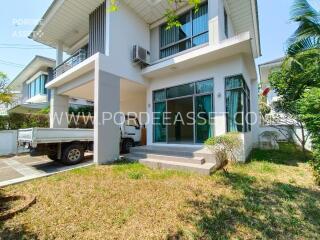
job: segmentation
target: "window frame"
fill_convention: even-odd
[[[227,12],[225,8],[224,9],[224,31],[226,38],[229,38],[229,21]]]
[[[198,37],[205,34],[209,34],[209,25],[207,29],[207,30],[202,32],[195,35],[194,34],[194,29],[193,25],[194,17],[194,8],[192,8],[188,10],[180,14],[179,14],[178,18],[179,18],[189,13],[190,22],[191,28],[191,36],[183,39],[181,39],[172,43],[166,44],[168,45],[161,46],[161,38],[162,28],[166,26],[167,24],[168,23],[161,24],[159,27],[159,59],[163,59],[182,52],[192,48],[195,47],[201,46],[202,44],[196,46],[193,46],[193,40]],[[177,46],[182,43],[185,42],[189,41],[190,39],[190,43],[191,47],[173,54],[166,56],[162,57],[161,54],[162,51],[172,47],[175,46]],[[207,1],[203,3],[198,7],[203,7],[201,6],[207,5],[207,16],[208,14],[208,1]],[[204,43],[203,44],[207,44],[205,43]]]
[[[39,76],[27,84],[28,90],[28,97],[29,99],[39,95],[47,95],[47,90],[45,87],[46,84],[48,79],[48,75],[46,74],[40,74]],[[37,91],[38,90],[40,91]]]
[[[226,131],[228,132],[232,132],[229,128],[229,124],[228,119],[229,121],[228,114],[227,97],[227,93],[233,91],[237,91],[241,92],[241,98],[243,102],[243,106],[242,113],[243,113],[242,120],[243,123],[242,128],[242,133],[247,133],[252,131],[251,120],[251,113],[250,115],[251,109],[251,93],[246,81],[242,74],[235,74],[237,75],[226,76],[225,79],[225,95],[226,123]],[[241,86],[237,87],[229,88],[227,88],[227,80],[235,77],[240,77],[241,79]],[[246,121],[247,119],[248,117],[248,122]],[[236,131],[239,132],[241,131]]]

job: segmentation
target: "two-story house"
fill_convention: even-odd
[[[202,1],[198,12],[186,3],[181,3],[177,11],[182,27],[167,29],[164,15],[169,6],[168,1],[118,0],[119,10],[114,12],[109,11],[110,0],[55,0],[48,9],[41,22],[34,30],[30,37],[36,41],[57,49],[56,60],[59,66],[54,69],[54,79],[46,84],[47,89],[51,89],[51,127],[67,127],[67,119],[61,122],[56,121],[53,115],[67,111],[67,104],[70,97],[94,101],[95,115],[94,121],[95,131],[94,159],[96,163],[102,164],[115,159],[119,156],[119,142],[120,134],[119,127],[112,119],[117,119],[116,112],[133,113],[142,113],[139,120],[147,127],[147,145],[167,149],[195,148],[203,146],[203,142],[209,137],[224,134],[228,132],[240,132],[244,142],[244,157],[248,155],[253,146],[258,140],[258,121],[253,117],[248,117],[250,112],[258,114],[258,89],[257,76],[254,59],[260,56],[260,46],[257,5],[256,0],[214,0]],[[190,124],[185,124],[175,121],[178,116],[187,122],[191,111],[195,116]],[[63,61],[63,52],[72,55],[67,61]],[[204,120],[208,124],[200,124]],[[135,45],[142,47],[134,49]],[[207,121],[212,116],[213,120]]]
[[[46,108],[49,106],[50,96],[50,91],[45,86],[53,77],[53,70],[56,66],[56,61],[52,59],[46,57],[40,56],[35,56],[32,60],[11,82],[8,86],[11,91],[14,92],[15,98],[13,102],[8,108],[8,112],[21,113],[34,113]],[[85,101],[87,100],[76,99],[69,99],[69,105],[75,107],[85,105],[92,105],[93,103]]]

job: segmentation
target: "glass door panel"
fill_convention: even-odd
[[[196,127],[196,142],[199,143],[203,143],[209,138],[213,136],[212,132],[213,132],[211,121],[213,112],[212,105],[212,95],[204,95],[202,96],[196,96],[195,99],[196,124],[195,129]]]
[[[166,103],[164,102],[154,103],[154,141],[159,143],[160,142],[166,142],[167,140],[167,133],[166,126],[164,120],[165,116],[164,115],[166,111]]]

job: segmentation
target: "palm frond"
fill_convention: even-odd
[[[318,38],[314,38],[310,37],[308,38],[299,38],[288,47],[287,54],[290,56],[294,56],[299,53],[305,51],[315,49],[320,49],[320,37]]]
[[[291,19],[294,21],[299,22],[305,19],[310,19],[308,20],[312,21],[316,23],[320,23],[319,12],[311,6],[308,1],[309,0],[295,0],[295,1],[291,10]]]

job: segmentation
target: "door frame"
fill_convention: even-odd
[[[194,114],[195,112],[196,97],[210,95],[211,97],[211,107],[212,111],[214,111],[215,101],[214,95],[215,91],[214,77],[210,78],[211,77],[199,80],[187,83],[184,83],[161,89],[158,89],[152,90],[152,101],[153,111],[155,108],[155,104],[158,103],[154,101],[153,96],[154,92],[155,92],[163,90],[165,91],[170,88],[175,87],[181,86],[187,84],[189,84],[193,83],[195,89],[196,87],[196,83],[208,80],[212,80],[213,82],[213,90],[212,92],[200,93],[196,93],[196,90],[194,89],[194,93],[190,95],[187,95],[179,97],[171,98],[167,98],[161,102],[165,103],[166,111],[168,111],[168,101],[187,98],[192,98],[193,102],[193,110]],[[155,142],[155,135],[154,126],[152,126],[152,131],[153,135],[152,140],[153,138],[153,144],[170,144],[183,145],[185,144],[174,143],[170,143],[168,140],[168,126],[166,126],[166,141],[162,142]],[[196,124],[194,124],[193,127],[193,141],[192,145],[199,145],[202,143],[197,143]],[[213,135],[214,135],[214,130],[215,129],[211,130]]]

